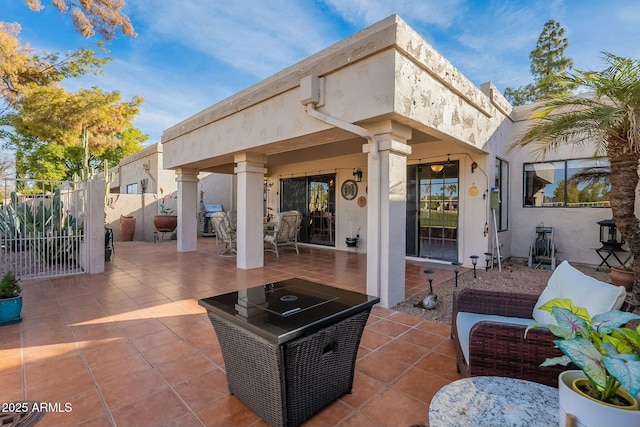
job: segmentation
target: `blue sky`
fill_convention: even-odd
[[[603,69],[602,52],[606,51],[621,56],[640,58],[640,1],[634,0],[282,0],[221,1],[217,0],[126,0],[125,11],[130,17],[138,35],[135,39],[120,35],[107,46],[114,61],[105,67],[103,75],[65,83],[71,90],[96,85],[106,90],[119,90],[125,100],[140,94],[146,99],[134,124],[150,137],[148,143],[159,142],[164,130],[196,113],[349,36],[392,14],[396,13],[421,35],[476,85],[491,81],[502,91],[507,87],[517,87],[531,82],[529,53],[533,50],[545,22],[553,18],[565,28],[570,45],[565,54],[574,61],[575,68],[585,70]],[[0,21],[21,23],[20,40],[36,49],[63,53],[84,46],[94,49],[99,36],[86,39],[75,33],[69,16],[62,15],[46,0],[41,0],[46,8],[38,13],[29,11],[23,0],[1,0]]]

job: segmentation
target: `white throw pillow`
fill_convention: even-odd
[[[626,295],[624,287],[616,286],[600,281],[581,272],[570,265],[567,261],[563,261],[555,270],[535,305],[532,316],[540,324],[557,324],[551,313],[538,309],[546,302],[555,298],[569,298],[576,307],[584,307],[591,316],[620,308],[624,302]]]

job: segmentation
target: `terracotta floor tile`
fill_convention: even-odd
[[[439,335],[445,337],[449,338],[451,329],[450,325],[425,320],[425,321],[415,326],[415,328]]]
[[[389,320],[409,326],[414,326],[423,323],[424,319],[399,312],[395,312],[386,318]]]
[[[374,350],[377,349],[392,340],[392,338],[386,335],[381,334],[373,331],[369,331],[365,329],[361,339],[360,346],[364,347],[370,350]]]
[[[53,398],[46,400],[41,400],[41,402],[58,405],[56,411],[46,413],[37,425],[38,427],[57,426],[70,426],[84,423],[93,419],[106,416],[106,411],[95,388],[92,388],[82,393],[65,398]]]
[[[303,427],[331,427],[337,425],[340,421],[344,419],[353,412],[353,409],[348,406],[340,400],[337,400],[314,415],[302,424]]]
[[[403,324],[383,319],[378,322],[370,326],[367,330],[390,336],[394,338],[406,332],[410,327]]]
[[[211,427],[239,427],[248,426],[261,418],[237,398],[233,396],[227,396],[221,398],[210,404],[194,412],[204,425]]]
[[[166,389],[150,395],[112,411],[113,417],[117,425],[143,427],[147,426],[152,427],[161,426],[175,421],[187,415],[189,411],[171,389]]]
[[[37,397],[50,402],[62,401],[73,404],[73,413],[48,413],[38,426],[69,425],[90,427],[142,425],[163,426],[237,426],[268,427],[267,423],[228,391],[221,350],[205,309],[198,304],[198,299],[285,279],[300,277],[360,292],[366,288],[366,254],[350,255],[337,251],[302,247],[299,255],[287,250],[279,259],[266,253],[264,269],[237,270],[235,257],[219,257],[215,239],[203,239],[195,253],[177,253],[174,240],[153,244],[116,242],[116,252],[102,275],[37,280],[24,285],[26,317],[21,324],[0,327],[0,385],[16,392],[5,397],[15,400]],[[304,426],[405,426],[428,421],[428,401],[439,386],[457,378],[450,327],[380,307],[373,307],[358,351],[353,390],[308,420]],[[406,271],[407,293],[426,290],[423,268],[408,261]],[[453,273],[437,270],[434,276]],[[158,256],[163,256],[163,264],[156,263]],[[52,302],[45,305],[35,302],[44,300]]]
[[[115,381],[100,386],[100,390],[106,404],[112,411],[117,408],[129,404],[146,396],[160,391],[169,387],[169,386],[162,376],[154,368],[133,373]]]
[[[455,358],[450,357],[436,352],[431,352],[415,364],[415,367],[434,374],[452,381],[460,378],[460,374],[457,371]]]
[[[375,426],[386,427],[410,426],[417,424],[426,424],[428,419],[428,404],[412,398],[397,390],[392,389],[388,389],[375,397],[362,408],[361,413],[373,420]]]
[[[430,351],[423,347],[412,344],[409,342],[401,340],[395,340],[385,345],[378,350],[379,353],[391,358],[401,361],[407,364],[412,364],[418,360],[427,353]]]
[[[175,384],[189,379],[219,367],[201,353],[198,352],[181,359],[176,360],[161,364],[156,367],[169,384]]]
[[[357,362],[357,368],[363,373],[375,379],[384,383],[388,383],[399,377],[399,376],[410,366],[404,363],[375,352],[368,355]]]
[[[412,368],[393,383],[393,387],[414,398],[422,401],[429,404],[436,392],[450,381],[440,376],[423,371],[417,368]]]
[[[447,338],[428,332],[416,329],[414,329],[399,337],[399,339],[429,349],[433,349],[442,343]]]
[[[357,408],[377,393],[384,387],[385,384],[363,373],[356,369],[354,376],[354,381],[351,394],[344,394],[340,399],[352,408]]]
[[[175,385],[174,388],[176,392],[187,404],[192,410],[198,409],[216,400],[229,395],[228,386],[225,373],[219,369],[215,369],[202,374],[187,381]]]

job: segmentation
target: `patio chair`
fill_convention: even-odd
[[[265,250],[275,252],[277,258],[279,256],[278,248],[289,247],[293,247],[298,255],[299,253],[297,242],[301,221],[301,214],[297,211],[293,210],[281,212],[276,215],[275,228],[264,236],[264,242],[274,247],[271,249],[265,246]]]
[[[451,333],[455,348],[458,370],[463,377],[476,376],[499,376],[523,379],[557,387],[559,373],[568,369],[577,369],[576,365],[540,367],[540,363],[551,357],[559,357],[563,353],[552,344],[556,337],[546,328],[531,329],[524,337],[525,328],[533,323],[544,324],[556,323],[550,313],[537,309],[540,305],[556,297],[571,299],[576,306],[585,307],[592,316],[616,308],[630,312],[636,307],[625,300],[626,294],[623,287],[618,287],[592,278],[577,270],[564,261],[554,272],[541,295],[495,291],[469,288],[454,292]]]
[[[231,224],[227,214],[227,212],[216,212],[212,213],[210,220],[215,230],[216,238],[221,240],[225,243],[226,247],[219,255],[236,254],[237,245],[236,230],[231,228]]]
[[[548,266],[551,270],[555,270],[557,263],[557,252],[555,247],[553,227],[545,226],[536,226],[535,231],[535,237],[530,247],[528,261],[528,266],[531,268],[538,268],[541,266]]]

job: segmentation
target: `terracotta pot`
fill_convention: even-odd
[[[634,272],[620,268],[612,267],[609,276],[612,284],[616,286],[624,286],[627,292],[631,292],[633,287],[635,277]]]
[[[177,225],[177,215],[155,215],[154,218],[154,225],[159,232],[172,232],[176,229]]]
[[[120,235],[121,241],[133,241],[135,230],[136,219],[132,216],[123,216],[121,215],[119,224],[120,228]]]

